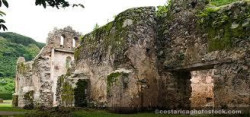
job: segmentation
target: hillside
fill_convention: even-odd
[[[25,46],[29,46],[30,44],[34,44],[41,49],[45,44],[43,43],[37,42],[33,39],[29,37],[21,35],[16,33],[11,32],[1,33],[0,31],[0,36],[6,39],[7,39],[7,41],[18,44],[21,44]]]
[[[8,95],[12,94],[12,93],[14,90],[14,81],[13,81],[15,77],[16,65],[17,58],[21,56],[25,57],[26,60],[31,60],[38,54],[40,50],[45,44],[36,42],[36,41],[29,37],[28,37],[18,34],[10,32],[6,32],[8,33],[0,33],[0,98],[4,98],[3,95],[9,97]]]

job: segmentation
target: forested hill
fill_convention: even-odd
[[[0,32],[0,36],[6,39],[7,39],[7,41],[18,44],[23,44],[21,45],[28,46],[30,44],[34,44],[41,49],[45,44],[43,43],[37,42],[33,39],[29,37],[18,34],[17,33],[9,32],[4,33]]]
[[[8,33],[0,33],[0,98],[5,99],[11,99],[12,95],[14,92],[14,81],[16,69],[16,66],[17,58],[23,56],[21,57],[25,57],[26,60],[32,60],[39,52],[42,47],[46,45],[45,44],[37,42],[31,38],[18,34],[10,32],[6,32]]]
[[[0,33],[0,78],[7,77],[15,78],[15,70],[17,58],[21,56],[25,57],[26,60],[31,60],[38,54],[40,50],[45,44],[36,42],[36,41],[29,37],[28,37],[18,34],[10,32],[6,32],[8,33]]]

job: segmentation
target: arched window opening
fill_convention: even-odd
[[[71,60],[72,62],[71,57],[68,56],[66,59],[66,67],[67,69],[71,67]]]
[[[64,44],[64,36],[61,36],[60,39],[60,46],[62,47]]]
[[[77,47],[78,38],[76,37],[74,37],[73,42],[73,47]]]

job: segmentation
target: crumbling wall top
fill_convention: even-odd
[[[22,63],[25,62],[25,58],[23,57],[19,57],[17,61],[17,65],[18,63]]]
[[[71,50],[69,49],[73,49],[79,45],[79,40],[81,39],[79,39],[81,34],[72,29],[72,27],[68,26],[62,29],[53,28],[55,29],[48,34],[47,43],[48,46],[52,46],[56,48],[61,48]]]

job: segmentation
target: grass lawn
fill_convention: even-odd
[[[153,112],[149,113],[151,112],[146,112],[131,114],[117,114],[108,112],[104,110],[99,110],[90,109],[86,110],[81,110],[73,112],[73,117],[229,117],[224,115],[219,116],[221,115],[174,115],[160,114],[156,114]],[[235,115],[234,117],[236,117]]]
[[[12,105],[12,100],[4,100],[4,102],[2,103],[0,103],[0,111],[6,111],[17,112],[15,111],[21,112],[25,112],[29,111],[24,109],[18,108],[13,108]]]
[[[3,100],[3,103],[0,103],[0,108],[3,107],[12,107],[12,100]]]
[[[72,111],[63,110],[59,111],[55,111],[54,108],[50,110],[46,111],[36,110],[38,109],[31,110],[27,110],[19,108],[12,107],[11,104],[11,100],[4,100],[4,103],[1,103],[0,106],[0,117],[2,117],[1,114],[1,112],[6,114],[6,111],[9,115],[11,112],[11,116],[13,112],[13,117],[35,117],[33,116],[42,117],[84,117],[192,117],[189,115],[172,115],[156,114],[153,112],[145,112],[130,114],[121,114],[111,113],[107,111],[103,110],[91,109],[81,109]],[[228,117],[228,116],[218,115],[192,115],[195,117]],[[244,115],[242,116],[229,116],[230,117],[249,117],[249,115]]]
[[[73,117],[188,117],[188,115],[166,115],[151,113],[144,113],[128,114],[120,114],[110,113],[106,111],[102,110],[94,110],[90,111],[83,110],[79,111],[73,112]],[[207,117],[205,116],[198,116],[201,117]]]

